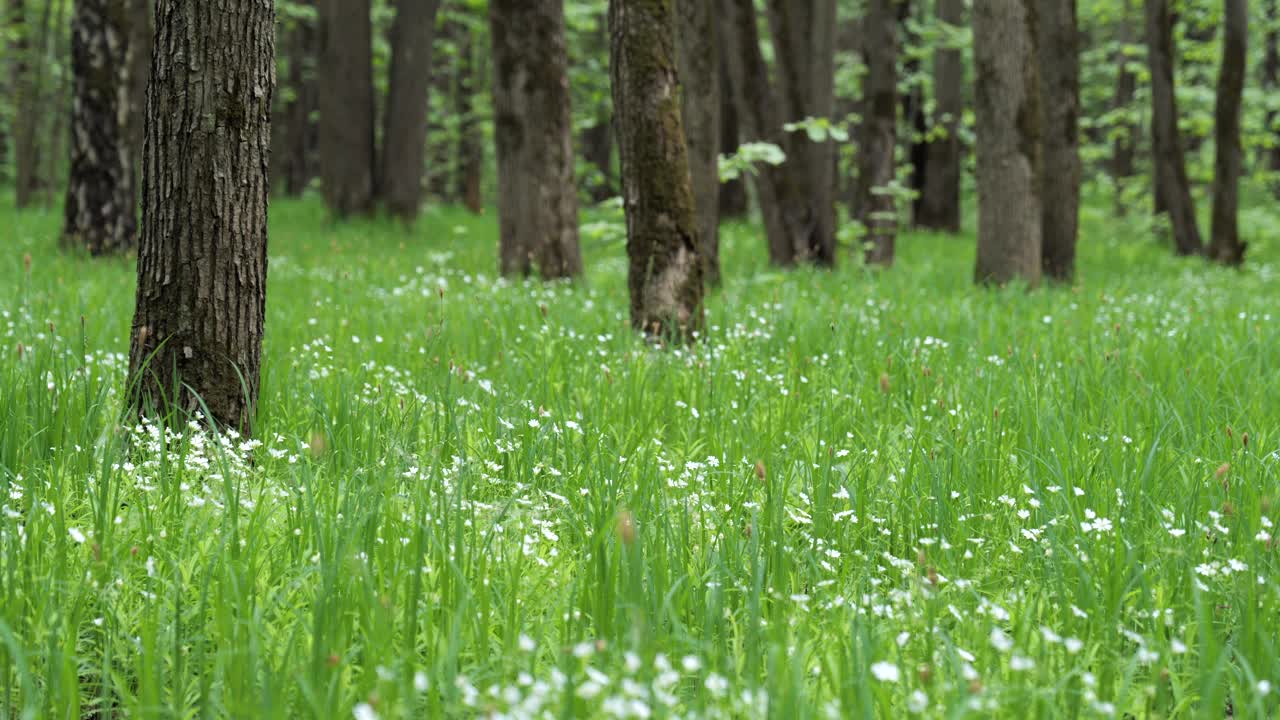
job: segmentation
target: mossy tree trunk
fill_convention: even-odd
[[[194,413],[208,407],[207,421],[248,433],[257,399],[266,292],[268,176],[271,106],[274,84],[274,0],[160,0],[157,5],[157,45],[147,105],[142,234],[138,260],[136,308],[131,337],[129,386],[134,389],[130,402],[137,411]]]
[[[1080,202],[1081,165],[1079,128],[1080,94],[1079,38],[1076,0],[1039,0],[1041,96],[1043,115],[1042,265],[1045,276],[1058,282],[1072,282],[1075,274]]]
[[[676,341],[691,340],[703,327],[703,281],[687,147],[683,128],[676,51],[676,0],[610,0],[611,64],[612,92],[619,136],[624,206],[626,215],[632,326],[653,338]]]
[[[1215,121],[1215,173],[1211,239],[1208,254],[1212,260],[1229,266],[1240,266],[1244,261],[1246,247],[1240,238],[1238,225],[1239,181],[1242,172],[1241,105],[1247,64],[1248,16],[1247,0],[1225,0],[1223,54],[1216,98]]]
[[[74,88],[71,119],[70,168],[64,208],[63,245],[70,247],[84,247],[93,255],[122,253],[136,245],[137,225],[134,188],[134,164],[129,122],[131,101],[129,8],[125,0],[76,0],[71,32],[71,59]]]
[[[868,0],[862,44],[867,71],[863,78],[863,91],[865,114],[860,132],[862,142],[858,152],[860,178],[857,185],[861,197],[856,204],[859,214],[858,219],[866,229],[864,260],[869,265],[891,266],[894,261],[896,235],[898,224],[896,198],[890,189],[896,177],[896,163],[898,103],[898,38],[899,22],[894,0]]]
[[[371,38],[372,33],[370,0],[319,0],[321,24],[321,56],[319,80],[319,137],[323,194],[328,208],[336,218],[373,213],[375,169],[374,100]]]
[[[719,174],[721,94],[717,23],[714,0],[676,0],[680,10],[677,24],[679,69],[682,91],[683,121],[688,150],[704,280],[707,284],[718,285],[720,281],[719,243],[720,187]]]
[[[526,276],[536,274],[547,279],[574,277],[583,272],[580,248],[567,51],[563,0],[490,0],[489,13],[494,62],[493,99],[499,188],[500,268],[503,275]]]
[[[397,0],[396,13],[390,32],[391,55],[378,186],[380,196],[390,214],[406,222],[416,221],[423,201],[430,66],[439,0]]]
[[[1174,78],[1173,19],[1169,0],[1145,0],[1146,34],[1151,81],[1153,145],[1157,207],[1168,211],[1173,229],[1175,250],[1180,255],[1197,255],[1203,253],[1203,243],[1198,226],[1186,168],[1182,140],[1178,125],[1178,112]]]
[[[978,203],[979,207],[976,281],[985,284],[1004,284],[1019,279],[1035,286],[1041,277],[1041,117],[1037,47],[1038,31],[1036,0],[975,0],[973,7]]]

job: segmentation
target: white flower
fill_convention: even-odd
[[[1035,665],[1034,661],[1029,658],[1016,653],[1010,658],[1010,668],[1015,671],[1028,671],[1034,669]]]
[[[521,651],[526,652],[531,652],[536,649],[536,644],[534,640],[525,634],[520,634],[518,641],[518,645]]]
[[[370,704],[366,703],[359,703],[353,709],[353,715],[356,720],[378,720],[379,716]]]
[[[1064,640],[1064,645],[1068,652],[1068,653],[1073,655],[1079,653],[1083,648],[1083,643],[1079,638],[1071,637]]]
[[[994,628],[991,633],[990,640],[992,646],[1001,652],[1007,652],[1013,648],[1013,641],[1001,628]]]
[[[1185,654],[1188,649],[1187,645],[1181,641],[1175,638],[1176,639],[1171,640],[1170,647],[1171,653],[1176,655]]]
[[[928,696],[922,691],[918,689],[911,693],[908,699],[908,710],[912,713],[923,713],[928,707]]]
[[[1262,680],[1257,683],[1256,688],[1259,695],[1264,697],[1271,693],[1272,685],[1268,680]]]
[[[86,541],[86,537],[80,529],[73,527],[68,529],[68,532],[72,539],[77,543],[82,544]]]
[[[704,683],[707,690],[717,697],[722,697],[728,688],[728,682],[726,678],[716,673],[709,674]]]
[[[871,667],[872,673],[877,680],[885,682],[895,683],[899,681],[901,674],[900,670],[897,665],[884,661],[874,663]]]
[[[429,688],[429,683],[427,675],[421,671],[415,673],[413,680],[413,685],[415,690],[420,693],[426,692]]]

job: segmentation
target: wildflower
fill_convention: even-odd
[[[874,663],[871,667],[872,673],[877,680],[883,682],[898,683],[901,674],[900,670],[895,664],[884,661]]]
[[[369,703],[358,703],[353,709],[353,715],[356,720],[378,720],[379,716]]]
[[[73,527],[68,529],[68,532],[72,539],[77,543],[82,544],[86,541],[86,537],[80,529]]]

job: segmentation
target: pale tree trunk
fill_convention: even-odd
[[[139,250],[137,297],[131,340],[129,385],[132,405],[140,413],[196,413],[207,407],[206,422],[249,433],[257,400],[266,293],[268,174],[271,104],[274,87],[274,0],[159,0],[157,7],[157,45],[148,95],[143,190],[143,231]]]
[[[676,0],[679,10],[677,30],[680,80],[682,88],[682,116],[687,144],[695,203],[695,210],[704,280],[709,285],[718,285],[720,280],[719,239],[720,190],[719,173],[720,133],[720,68],[714,0]]]
[[[1223,54],[1216,99],[1215,122],[1216,157],[1211,239],[1207,255],[1213,260],[1225,265],[1236,266],[1243,264],[1246,246],[1239,237],[1238,218],[1238,197],[1239,179],[1242,172],[1241,121],[1241,104],[1246,72],[1248,33],[1248,17],[1247,0],[1225,0]]]
[[[322,182],[326,204],[335,217],[342,218],[356,214],[371,214],[374,208],[374,175],[375,153],[370,0],[320,0],[321,36],[321,57],[319,81],[319,136]]]
[[[71,29],[72,37],[71,59],[74,89],[72,107],[70,168],[64,208],[63,245],[69,247],[84,247],[93,255],[121,253],[134,247],[136,240],[134,169],[129,132],[130,83],[129,14],[125,0],[77,0]]]
[[[979,212],[976,281],[985,284],[1004,284],[1018,279],[1035,286],[1041,277],[1041,116],[1038,68],[1037,0],[975,0],[973,11],[978,197]]]
[[[583,271],[579,240],[566,37],[563,0],[490,0],[489,13],[494,62],[493,100],[499,188],[500,268],[503,275],[526,276],[536,274],[546,279],[576,277]]]
[[[858,219],[866,229],[864,260],[869,265],[891,266],[894,262],[896,233],[898,228],[897,201],[890,188],[896,178],[897,117],[898,109],[898,20],[894,0],[868,0],[864,29],[863,47],[867,71],[863,78],[864,116],[861,131],[862,144],[858,151],[859,175],[858,187],[861,197],[856,205],[859,211]]]
[[[1172,16],[1168,0],[1145,0],[1146,32],[1151,79],[1153,142],[1157,203],[1168,211],[1173,229],[1175,249],[1179,255],[1197,255],[1203,253],[1203,244],[1197,222],[1194,203],[1186,170],[1182,141],[1178,126],[1178,111],[1175,91]]]
[[[439,0],[397,0],[396,14],[391,30],[391,58],[378,189],[389,213],[407,223],[416,220],[421,208],[423,193],[431,57]]]
[[[671,0],[610,0],[611,68],[612,92],[618,129],[627,235],[632,326],[651,338],[678,342],[691,340],[702,330],[704,321],[702,270],[687,149],[681,119],[676,51],[676,13]]]
[[[1039,0],[1041,97],[1043,116],[1042,262],[1044,274],[1053,281],[1072,282],[1075,274],[1080,202],[1081,166],[1079,128],[1080,95],[1079,40],[1076,0]]]
[[[959,130],[964,108],[964,64],[961,50],[952,48],[935,49],[933,69],[935,101],[933,122],[934,134],[928,143],[927,173],[916,215],[916,223],[919,227],[956,233],[961,230],[961,207],[960,200],[962,153]],[[964,25],[964,0],[936,0],[936,14],[939,21],[958,27]]]

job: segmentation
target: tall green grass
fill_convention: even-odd
[[[1250,209],[1243,218],[1253,254],[1242,274],[1171,257],[1140,220],[1112,221],[1103,202],[1087,209],[1076,288],[988,291],[972,287],[973,238],[907,234],[893,271],[780,272],[763,265],[763,241],[750,225],[725,228],[725,286],[708,297],[708,335],[700,346],[663,352],[645,346],[627,326],[623,250],[607,218],[595,218],[586,241],[589,276],[576,286],[498,281],[493,218],[432,210],[414,231],[379,222],[330,227],[316,202],[274,204],[261,408],[253,441],[120,421],[133,293],[133,262],[72,257],[56,251],[57,216],[15,213],[5,200],[0,286],[0,717],[777,717],[1275,717],[1280,679],[1280,586],[1272,521],[1280,518],[1280,337],[1278,215]]]

